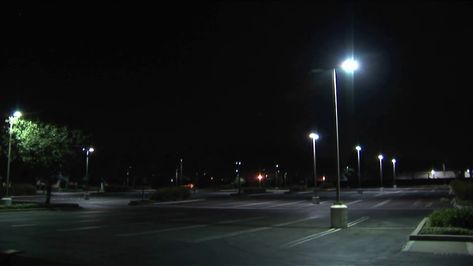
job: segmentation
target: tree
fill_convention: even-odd
[[[71,130],[64,126],[58,126],[41,122],[37,122],[21,119],[15,125],[13,129],[14,153],[14,158],[18,159],[28,165],[41,175],[47,179],[48,189],[46,203],[49,204],[50,200],[51,179],[53,174],[57,174],[61,170],[62,166],[74,160],[71,160],[80,154],[82,145],[87,143],[88,138],[81,132],[77,130]]]

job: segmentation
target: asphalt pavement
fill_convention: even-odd
[[[448,202],[442,199],[449,195],[445,188],[405,188],[401,189],[386,189],[383,193],[376,189],[367,190],[361,195],[354,191],[342,191],[342,199],[348,206],[349,229],[330,229],[330,206],[334,200],[334,191],[320,191],[321,204],[312,204],[310,192],[288,194],[282,193],[269,193],[246,196],[232,196],[232,192],[206,193],[196,193],[194,200],[167,204],[155,204],[140,206],[127,206],[129,199],[136,199],[136,195],[129,197],[125,195],[107,196],[94,195],[87,201],[78,195],[58,194],[52,200],[58,202],[73,202],[83,206],[80,210],[9,212],[0,213],[0,249],[17,249],[25,252],[13,260],[15,265],[473,265],[473,256],[455,254],[447,252],[413,252],[406,248],[408,237],[422,219],[436,209],[448,206]]]

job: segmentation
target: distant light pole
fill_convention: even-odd
[[[319,197],[317,191],[317,173],[316,154],[316,142],[319,138],[319,135],[316,133],[310,133],[309,136],[312,140],[313,148],[313,159],[314,177],[314,191],[313,202],[317,204],[321,203],[320,202]]]
[[[13,124],[17,122],[18,120],[22,115],[22,113],[18,111],[15,111],[12,116],[9,117],[9,135],[8,154],[7,165],[6,184],[6,198],[9,198],[10,174],[11,154],[12,135],[13,133]]]
[[[383,191],[383,176],[382,161],[384,158],[382,154],[380,154],[378,155],[380,170],[380,191]]]
[[[394,158],[390,161],[392,162],[393,170],[393,188],[394,188],[398,187],[396,185],[395,177],[396,179],[396,162],[397,162],[395,158]]]
[[[361,194],[363,193],[361,187],[361,170],[360,157],[360,153],[362,149],[361,146],[357,145],[355,148],[355,149],[357,152],[357,157],[358,173],[357,171],[358,177],[358,190],[359,194]]]
[[[86,185],[85,190],[86,190],[84,195],[84,199],[88,200],[89,198],[88,186],[89,182],[89,155],[94,152],[94,148],[90,147],[89,148],[85,148],[81,149],[85,152],[86,152],[86,172],[85,179]]]
[[[242,193],[241,192],[241,184],[239,172],[239,168],[241,165],[241,161],[237,161],[235,162],[236,168],[236,176],[238,184],[238,194]]]
[[[275,180],[276,188],[279,188],[280,181],[279,178],[280,180],[279,175],[280,171],[279,168],[279,164],[276,164],[275,167]]]

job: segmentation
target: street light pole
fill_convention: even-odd
[[[18,111],[15,111],[12,116],[9,117],[9,138],[8,151],[7,166],[6,185],[6,198],[10,197],[9,196],[10,176],[11,153],[12,138],[13,130],[13,125],[22,115],[22,113]]]
[[[357,152],[357,157],[358,169],[358,190],[359,194],[361,194],[363,193],[361,187],[361,169],[360,158],[360,154],[362,149],[361,146],[357,145],[355,148]]]
[[[384,158],[382,154],[381,154],[379,155],[378,156],[379,161],[380,175],[380,191],[383,191],[383,175],[382,162],[383,158]]]
[[[391,162],[392,162],[393,168],[393,188],[394,188],[398,187],[396,185],[395,179],[396,175],[396,162],[397,162],[395,158],[393,158]]]
[[[339,141],[339,134],[338,113],[338,108],[337,93],[336,68],[334,68],[332,72],[333,83],[334,101],[335,114],[336,138],[336,142],[337,170],[337,174],[336,195],[336,202],[339,203],[340,201],[340,162]]]
[[[314,193],[313,202],[317,204],[321,203],[320,202],[319,197],[317,191],[317,172],[316,153],[316,140],[320,139],[319,138],[319,135],[316,133],[312,133],[308,136],[312,139],[313,149],[313,159],[314,177]]]
[[[240,163],[242,162],[238,161],[234,164],[236,164],[236,174],[238,185],[238,194],[242,193],[241,192],[241,184],[239,172],[239,166],[242,164]]]
[[[88,200],[89,198],[88,186],[89,182],[89,156],[93,151],[94,153],[94,148],[90,147],[88,148],[83,148],[83,151],[86,152],[86,168],[85,179],[86,184],[85,189],[84,199]]]

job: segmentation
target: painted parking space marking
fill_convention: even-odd
[[[266,217],[260,216],[260,217],[256,217],[248,218],[241,219],[229,220],[218,222],[215,224],[230,224],[242,222],[248,221],[252,221],[262,219]]]
[[[212,224],[208,223],[210,224],[202,224],[185,226],[175,227],[168,228],[155,230],[139,232],[134,233],[118,234],[115,236],[120,237],[128,237],[146,235],[150,235],[158,233],[176,231],[193,229],[200,228],[208,227],[212,225]],[[251,218],[238,219],[221,221],[214,224],[231,224],[241,222],[256,220],[260,219],[264,219],[266,217],[249,217]]]
[[[266,201],[262,202],[257,202],[248,204],[233,206],[238,208],[243,207],[248,207],[253,206],[266,204],[275,202],[273,201]]]
[[[286,206],[295,205],[306,202],[308,201],[304,200],[299,200],[301,201],[292,202],[288,202],[280,204],[276,204],[269,207],[267,208],[276,208]]]
[[[346,203],[346,205],[350,205],[358,203],[364,201],[360,199],[361,200],[357,200]]]
[[[348,227],[351,227],[356,225],[369,219],[369,217],[362,217],[358,219],[347,224]]]
[[[334,229],[336,228],[334,228],[314,234],[289,242],[281,246],[283,248],[291,248],[305,243],[322,237],[327,235],[332,234],[341,230],[340,228]]]
[[[80,231],[91,230],[103,228],[103,226],[88,226],[86,227],[81,227],[66,229],[58,229],[55,231],[61,232],[65,232]]]
[[[276,224],[275,223],[274,227],[281,227],[289,225],[298,223],[310,220],[316,219],[320,217],[321,216],[312,216],[314,217],[310,217],[301,219],[288,222]]]
[[[140,232],[135,233],[119,234],[115,235],[118,237],[128,237],[146,235],[150,235],[158,233],[175,231],[186,230],[190,229],[201,228],[210,226],[210,224],[200,224],[196,225],[184,226],[178,227],[174,227],[156,230]]]
[[[387,199],[389,200],[385,200],[371,207],[372,208],[377,208],[387,204],[393,200],[391,199]]]
[[[240,235],[250,233],[271,229],[271,227],[256,227],[258,228],[247,229],[224,234],[206,237],[202,238],[192,241],[194,243],[200,243],[208,241],[226,238],[230,237],[234,237]]]
[[[38,225],[36,224],[19,224],[15,225],[11,225],[11,227],[15,228],[22,227],[32,227]]]

